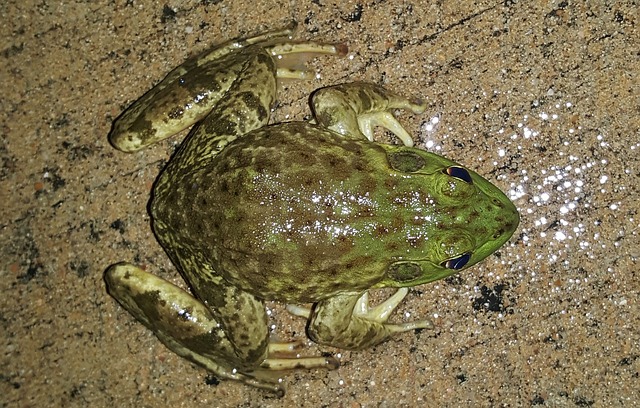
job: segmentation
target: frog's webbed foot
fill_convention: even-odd
[[[264,369],[275,370],[284,370],[304,368],[308,369],[319,368],[332,369],[337,369],[340,364],[338,360],[331,356],[325,357],[321,356],[315,357],[299,357],[299,350],[304,348],[304,342],[299,341],[293,342],[270,342],[268,348],[268,353],[269,357],[263,361],[260,367]]]
[[[330,356],[304,357],[299,354],[300,349],[304,348],[304,342],[300,341],[293,342],[270,342],[268,348],[268,353],[269,357],[264,360],[257,369],[251,372],[251,376],[239,373],[233,373],[238,378],[230,377],[227,378],[239,380],[246,384],[273,392],[279,397],[284,396],[284,388],[280,385],[281,380],[276,373],[279,371],[297,369],[314,369],[318,368],[332,370],[339,368],[340,364],[338,360]]]
[[[295,305],[288,305],[287,310],[292,314],[310,319],[307,330],[310,338],[319,343],[352,350],[360,350],[377,344],[384,341],[394,334],[421,328],[433,329],[432,321],[426,320],[396,324],[387,322],[390,315],[404,298],[408,292],[408,288],[400,288],[396,293],[380,304],[370,308],[368,304],[368,291],[361,294],[342,294],[315,304],[313,309],[309,309]]]
[[[386,323],[391,314],[408,293],[408,288],[400,288],[391,296],[383,302],[376,306],[370,308],[368,304],[368,292],[364,292],[356,304],[353,314],[364,319],[384,324],[387,329],[392,332],[403,332],[418,329],[433,329],[433,323],[429,320],[425,320],[409,322],[398,324]]]
[[[378,85],[367,83],[348,83],[319,89],[312,96],[311,103],[315,118],[318,124],[346,136],[363,136],[372,141],[373,137],[373,127],[378,126],[386,128],[397,136],[407,146],[413,146],[413,139],[389,110],[396,109],[403,109],[418,113],[425,112],[426,104],[420,101],[412,101],[387,90]]]

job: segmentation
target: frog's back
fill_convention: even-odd
[[[214,158],[194,172],[172,180],[173,187],[156,196],[152,204],[152,216],[163,225],[160,240],[172,240],[169,246],[198,255],[229,282],[262,298],[291,301],[316,301],[339,292],[369,288],[382,278],[386,265],[379,257],[379,249],[363,247],[358,241],[362,239],[362,225],[376,219],[371,193],[381,188],[373,175],[381,173],[374,167],[387,165],[384,150],[376,144],[349,140],[329,131],[299,121],[261,128],[234,141]]]

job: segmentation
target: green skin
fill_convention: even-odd
[[[150,207],[155,234],[196,296],[126,262],[111,266],[104,275],[110,293],[169,348],[223,378],[235,379],[283,395],[282,388],[267,373],[273,369],[299,367],[338,367],[333,357],[274,359],[269,354],[291,346],[270,342],[264,300],[314,304],[313,309],[291,308],[294,313],[308,317],[308,335],[318,343],[355,350],[378,344],[397,332],[432,326],[428,321],[399,324],[387,323],[388,316],[406,294],[405,289],[378,307],[368,310],[366,290],[387,287],[405,288],[441,279],[479,262],[502,246],[512,235],[520,219],[514,206],[498,188],[472,171],[442,157],[408,146],[394,146],[371,142],[371,126],[382,125],[402,137],[407,134],[389,113],[390,109],[408,109],[421,113],[425,108],[373,84],[357,83],[340,85],[315,91],[311,100],[315,121],[267,125],[270,109],[276,97],[276,78],[300,73],[277,71],[271,54],[305,52],[343,54],[344,47],[309,43],[294,45],[273,39],[291,34],[292,27],[251,38],[231,41],[186,62],[127,110],[115,123],[109,140],[122,151],[135,151],[197,123],[156,182]]]

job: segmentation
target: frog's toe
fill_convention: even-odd
[[[261,365],[262,369],[277,370],[302,369],[309,369],[320,368],[332,370],[339,368],[340,364],[338,360],[331,356],[323,357],[325,356],[309,357],[296,357],[270,358],[265,359]]]
[[[295,341],[293,342],[270,342],[268,346],[268,357],[261,363],[260,368],[266,370],[271,370],[276,371],[294,369],[313,369],[317,368],[333,370],[339,368],[340,364],[338,360],[331,356],[324,356],[300,357],[299,350],[305,347],[305,341]]]
[[[371,141],[373,141],[373,128],[379,126],[387,129],[397,136],[403,143],[406,146],[413,147],[413,140],[411,135],[407,132],[393,115],[392,113],[385,111],[374,112],[363,114],[358,117],[358,124],[361,132]]]
[[[370,141],[373,141],[373,127],[380,126],[390,131],[394,134],[402,141],[405,146],[413,147],[413,140],[411,136],[398,121],[392,113],[386,110],[382,110],[364,113],[358,116],[358,124],[361,131]],[[426,109],[426,103],[422,101],[417,101],[413,102],[406,98],[390,93],[388,95],[388,109],[403,109],[410,110],[417,114],[423,113]]]
[[[432,321],[426,320],[397,324],[387,323],[388,318],[408,293],[408,288],[399,288],[393,295],[383,302],[376,306],[370,308],[368,305],[368,292],[365,292],[358,300],[354,308],[353,315],[367,320],[384,324],[387,329],[392,332],[403,332],[421,328],[433,329]]]
[[[311,309],[299,305],[287,304],[286,306],[286,310],[292,315],[308,319],[310,317],[311,313]]]

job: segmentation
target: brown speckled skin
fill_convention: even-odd
[[[499,199],[501,193],[487,183],[471,185],[443,174],[442,170],[455,163],[435,155],[414,149],[379,145],[365,140],[343,137],[320,127],[301,122],[295,122],[261,128],[234,141],[213,159],[203,163],[194,171],[162,176],[162,180],[172,178],[180,181],[169,188],[157,189],[152,206],[156,232],[165,247],[179,247],[175,257],[196,253],[200,264],[208,264],[227,281],[261,298],[298,302],[316,302],[342,292],[358,292],[384,282],[384,286],[413,286],[414,282],[402,283],[386,275],[387,269],[394,261],[425,261],[440,274],[425,270],[431,281],[454,272],[440,267],[441,262],[493,240],[494,233],[502,240],[518,225]],[[424,158],[424,168],[412,174],[390,168],[387,153],[410,152]]]

